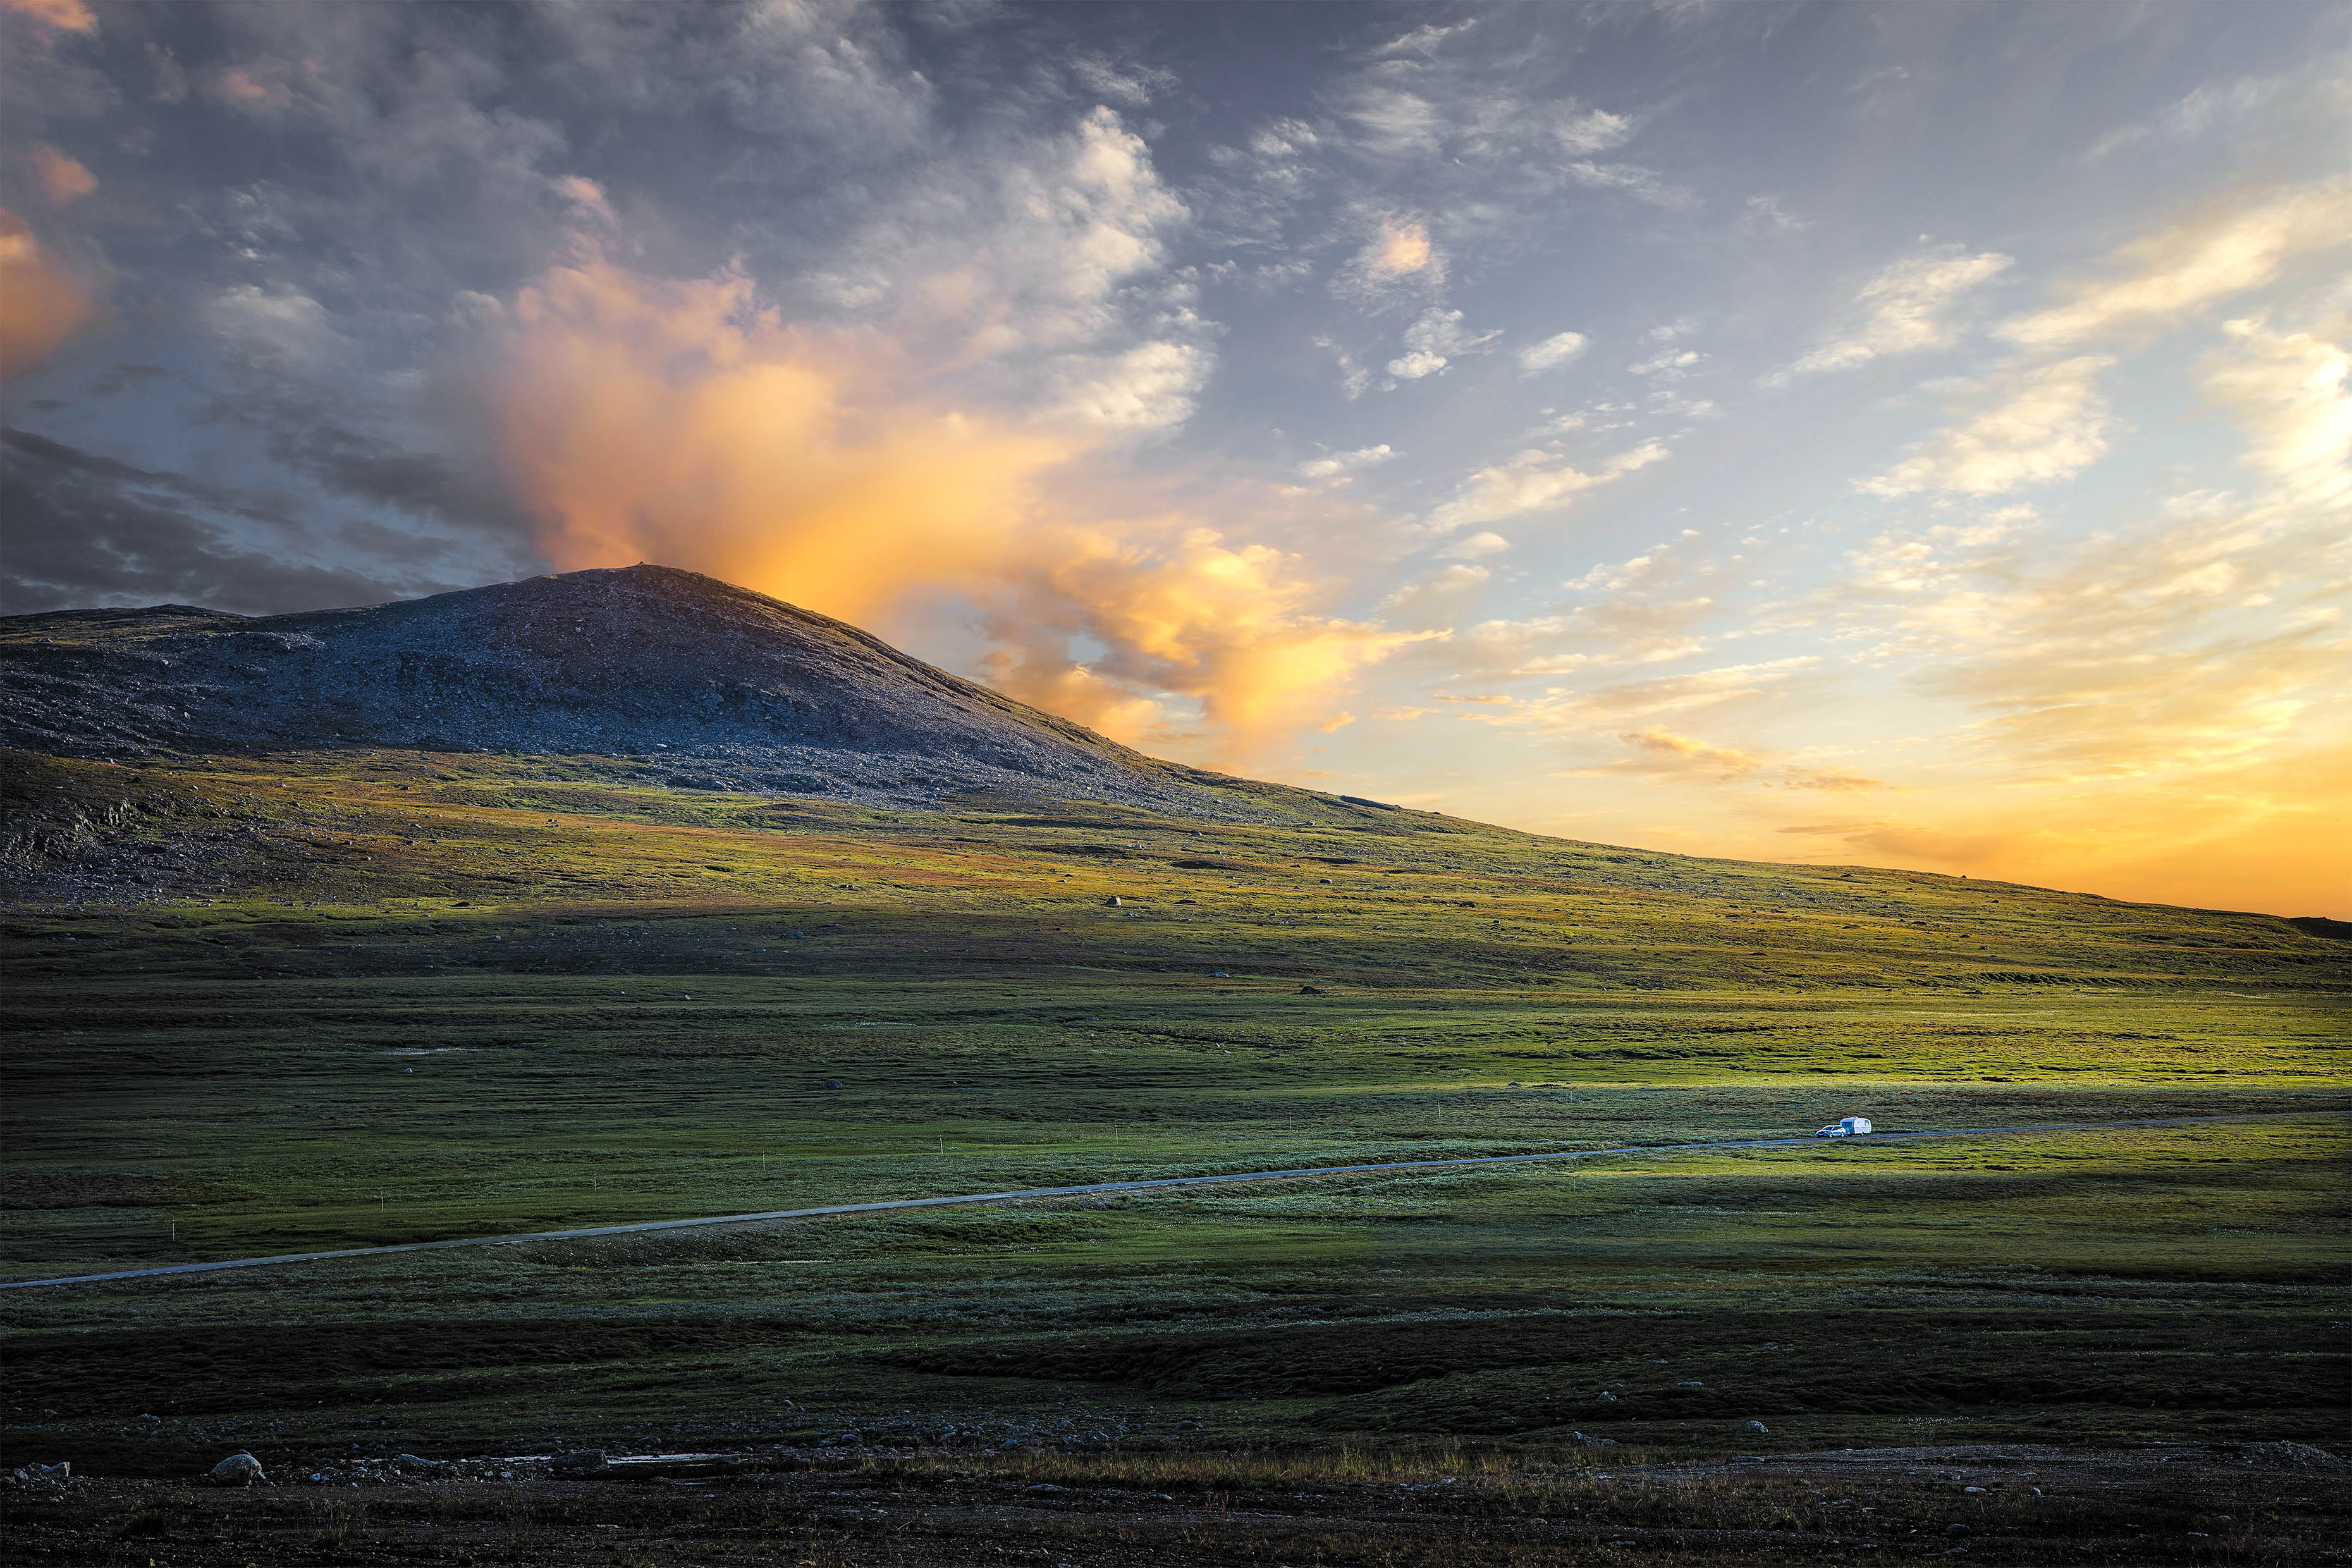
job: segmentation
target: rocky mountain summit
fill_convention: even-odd
[[[0,747],[66,758],[251,753],[348,744],[634,759],[670,785],[929,805],[961,798],[1097,800],[1223,816],[1233,812],[1209,787],[1217,776],[1156,760],[908,656],[853,626],[694,573],[643,565],[570,573],[370,607],[254,617],[188,606],[67,611],[0,619]]]

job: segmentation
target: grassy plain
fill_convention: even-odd
[[[2338,1438],[2343,1405],[2345,942],[2324,928],[1907,872],[1709,861],[1566,842],[1234,782],[1231,822],[994,801],[929,814],[668,789],[626,761],[350,752],[157,767],[27,763],[35,794],[92,806],[76,879],[29,874],[0,923],[9,1101],[0,1276],[17,1279],[272,1252],[1160,1174],[1796,1133],[1857,1111],[1893,1130],[2257,1111],[2281,1119],[2220,1126],[1602,1159],[463,1251],[6,1296],[11,1454],[169,1470],[242,1443],[299,1454],[360,1444],[430,1452],[793,1439],[1116,1447],[1392,1445],[1537,1452],[1581,1432],[1647,1454],[1763,1453],[1867,1444]]]

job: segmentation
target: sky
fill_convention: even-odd
[[[0,613],[180,602],[256,614],[374,603],[551,572],[649,561],[701,571],[866,626],[916,653],[1160,756],[1590,840],[1762,860],[1900,866],[2185,904],[2352,917],[2352,6],[2309,4],[1298,3],[711,0],[320,4],[0,0]]]

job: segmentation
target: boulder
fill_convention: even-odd
[[[1750,1432],[1760,1434],[1769,1434],[1769,1427],[1763,1423],[1758,1420],[1749,1420],[1746,1425],[1745,1429]]]
[[[208,1479],[213,1484],[224,1486],[250,1486],[265,1479],[263,1467],[249,1452],[240,1451],[223,1459],[210,1471]]]

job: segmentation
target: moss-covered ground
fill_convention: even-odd
[[[236,1445],[478,1452],[548,1444],[884,1440],[1098,1445],[1567,1444],[1572,1431],[1669,1455],[1969,1441],[2333,1440],[2343,1435],[2345,942],[2325,926],[1906,872],[1699,860],[1553,839],[1234,783],[1235,823],[991,801],[925,814],[659,788],[628,762],[352,752],[160,766],[21,763],[19,791],[72,830],[71,853],[19,855],[0,933],[8,1058],[0,1275],[16,1279],[264,1253],[1161,1174],[1799,1133],[1850,1113],[1900,1130],[2264,1111],[2281,1119],[2212,1126],[1608,1158],[437,1253],[5,1296],[11,1457],[172,1469]]]

